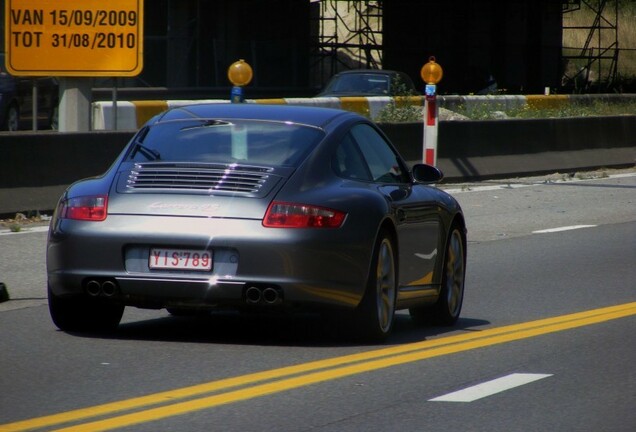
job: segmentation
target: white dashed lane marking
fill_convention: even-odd
[[[540,374],[515,373],[486,382],[435,398],[429,400],[436,402],[471,402],[524,385],[552,376],[551,374]]]
[[[574,225],[572,226],[567,226],[547,229],[534,231],[531,233],[536,234],[550,233],[559,232],[573,230],[585,228],[590,228],[598,226],[596,225]]]

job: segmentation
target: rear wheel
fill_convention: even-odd
[[[101,332],[113,330],[117,327],[122,317],[124,309],[124,305],[101,299],[96,299],[79,296],[73,297],[65,297],[55,296],[49,287],[48,292],[48,299],[50,315],[55,325],[63,331],[90,332],[91,331]]]
[[[454,227],[449,236],[447,243],[440,296],[436,303],[431,307],[412,308],[409,310],[412,318],[419,322],[448,326],[454,325],[458,320],[461,310],[464,296],[465,264],[465,250],[464,239],[458,227]]]
[[[392,239],[388,234],[382,233],[376,243],[375,249],[365,294],[363,299],[356,311],[355,322],[355,328],[357,335],[367,340],[380,341],[386,338],[390,333],[393,327],[397,286],[396,261]]]

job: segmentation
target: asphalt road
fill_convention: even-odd
[[[445,187],[459,199],[467,215],[469,231],[467,289],[462,319],[454,329],[414,327],[407,315],[400,312],[393,337],[383,346],[357,345],[341,339],[337,330],[308,315],[280,319],[218,315],[202,318],[173,318],[163,311],[145,311],[128,308],[118,332],[109,336],[68,335],[53,328],[45,303],[44,232],[0,234],[0,280],[8,284],[12,300],[0,305],[0,430],[255,431],[548,431],[636,431],[636,193],[636,175],[629,173],[624,176],[581,181],[575,179],[564,182],[547,178]]]

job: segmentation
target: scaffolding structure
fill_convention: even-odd
[[[582,46],[563,46],[563,60],[564,68],[562,82],[562,86],[575,92],[583,93],[595,89],[600,92],[610,89],[616,81],[617,76],[619,52],[618,33],[618,0],[563,0],[563,41],[574,40],[574,32],[586,32],[587,36]],[[593,17],[592,22],[582,25],[566,25],[567,14],[587,8]]]
[[[313,0],[314,12],[312,18],[313,33],[311,51],[311,75],[310,82],[313,87],[322,87],[330,77],[339,71],[358,68],[381,69],[383,62],[383,0]],[[615,85],[618,73],[619,45],[619,0],[558,0],[562,3],[563,35],[562,58],[563,62],[562,79],[561,85],[564,90],[583,93],[593,91],[606,91]],[[573,12],[581,10],[587,12],[588,20],[575,25],[568,24]],[[582,34],[584,38],[576,40],[574,36]],[[565,41],[576,41],[569,44]]]
[[[311,39],[316,42],[312,47],[312,84],[321,88],[332,75],[342,70],[358,68],[381,69],[383,53],[382,38],[382,0],[319,0],[314,2],[319,10],[315,12],[313,29],[317,34]]]

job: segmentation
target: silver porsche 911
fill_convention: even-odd
[[[172,315],[226,308],[250,311],[326,311],[344,318],[357,335],[378,341],[391,333],[395,310],[408,308],[414,320],[452,326],[459,317],[463,299],[466,256],[466,227],[460,206],[450,195],[429,184],[442,180],[440,170],[423,164],[409,167],[374,123],[355,113],[331,109],[247,104],[206,104],[175,108],[153,118],[139,130],[104,175],[76,182],[63,193],[51,223],[47,246],[48,299],[53,322],[64,331],[104,331],[118,326],[125,306],[168,310]]]

